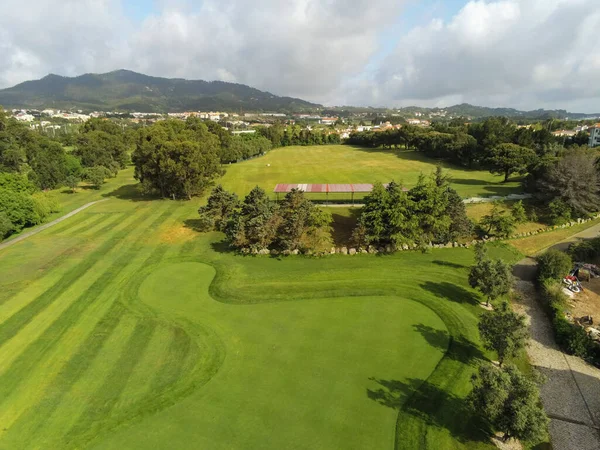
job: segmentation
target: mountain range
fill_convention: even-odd
[[[295,112],[319,109],[323,106],[299,99],[279,96],[240,84],[216,81],[172,79],[149,76],[126,70],[119,70],[103,74],[86,74],[75,77],[67,77],[51,74],[39,80],[27,81],[8,89],[0,90],[0,104],[7,108],[47,108],[96,110],[103,111],[174,112],[193,110],[236,111],[262,111]]]
[[[443,108],[427,108],[415,106],[396,109],[355,107],[336,107],[324,109],[322,105],[296,98],[279,96],[241,84],[216,81],[173,79],[150,76],[127,70],[119,70],[103,74],[86,74],[75,77],[67,77],[51,74],[39,80],[27,81],[10,88],[0,90],[0,104],[5,108],[48,109],[78,109],[90,111],[155,112],[159,113],[191,111],[264,112],[290,113],[319,111],[324,114],[343,115],[353,112],[365,112],[382,115],[396,112],[408,116],[419,114],[450,117],[466,117],[476,119],[494,116],[541,120],[555,118],[581,119],[591,117],[600,117],[600,114],[571,113],[564,110],[546,110],[522,111],[511,108],[492,108],[464,104]]]

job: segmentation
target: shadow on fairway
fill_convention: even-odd
[[[435,260],[431,262],[437,265],[458,269],[463,269],[467,268],[467,266],[447,261],[439,260]]]
[[[458,303],[466,303],[474,305],[477,305],[481,302],[474,292],[469,291],[462,287],[448,282],[439,282],[439,283],[427,281],[421,285],[421,287],[439,297]]]
[[[332,210],[332,238],[336,247],[347,246],[351,242],[352,234],[357,224],[361,212],[361,208],[351,208],[349,216],[340,214]]]
[[[410,378],[406,381],[386,380],[371,378],[370,380],[381,386],[377,389],[367,389],[367,396],[372,400],[384,406],[397,410],[403,414],[407,414],[431,426],[447,429],[453,437],[462,442],[473,441],[486,441],[489,435],[484,423],[473,414],[466,401],[451,394],[429,382],[418,379]],[[402,428],[402,416],[400,416],[398,426]]]
[[[136,184],[124,185],[110,192],[103,194],[103,197],[115,197],[119,199],[125,200],[136,201],[146,201],[160,199],[160,197],[155,195],[144,195],[141,191],[140,186],[137,182]]]
[[[477,361],[486,360],[484,355],[476,345],[463,337],[454,337],[449,335],[447,331],[443,330],[439,330],[423,324],[413,325],[414,330],[420,333],[429,345],[445,353],[445,357],[470,365],[474,365]]]
[[[192,230],[199,233],[210,231],[211,230],[207,230],[202,227],[202,221],[199,219],[187,219],[183,221],[184,225],[184,227]]]

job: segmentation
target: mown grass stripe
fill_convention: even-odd
[[[79,239],[73,240],[73,245],[67,248],[48,263],[42,266],[35,276],[30,277],[27,286],[20,291],[4,299],[0,300],[0,323],[3,318],[9,317],[22,307],[21,302],[29,303],[32,300],[43,294],[57,282],[53,271],[55,269],[65,262],[70,261],[72,266],[80,265],[80,260],[78,257],[78,252],[87,247],[89,243],[83,242]],[[105,224],[103,228],[97,231],[97,233],[105,233],[115,226],[115,222],[122,220],[122,214],[117,214],[109,224]],[[47,287],[40,293],[39,283],[48,283]]]
[[[85,226],[92,227],[107,220],[110,214],[100,213],[87,213],[85,214],[80,214],[73,216],[72,220],[66,220],[63,225],[59,224],[53,227],[48,230],[50,235],[58,235],[67,233],[71,234],[75,234],[81,227]]]
[[[136,260],[134,254],[138,250],[140,242],[146,238],[141,235],[132,245],[129,251],[129,258],[126,254],[121,260],[127,259],[130,263],[132,260]],[[143,226],[146,224],[141,223],[142,230],[146,230],[148,227],[152,228],[164,220],[171,212],[173,208],[170,208],[165,211],[157,218],[152,221],[148,226]],[[133,268],[129,270],[124,268],[129,265],[126,264],[119,267],[119,271],[118,273],[124,280],[127,276],[127,273],[133,274],[137,269]],[[46,387],[40,388],[53,391],[58,388],[52,379],[47,388]],[[144,261],[148,261],[152,256],[152,254],[156,255],[164,251],[164,249],[155,249],[149,257]],[[102,293],[108,301],[107,288],[111,284],[106,284]],[[94,312],[92,311],[99,308],[95,306],[89,309],[90,315],[98,314],[98,312]],[[144,263],[136,263],[135,266],[144,266],[145,262]],[[54,369],[49,368],[48,370],[58,370],[58,366]],[[42,408],[43,410],[43,406],[38,407],[34,408],[36,410]],[[114,286],[112,290],[118,289],[118,286]],[[68,332],[72,334],[72,327]],[[77,319],[79,325],[81,322],[81,320]],[[78,381],[75,379],[72,383],[76,383]],[[113,285],[115,280],[111,280],[111,282]],[[114,298],[118,296],[110,294]],[[123,273],[125,273],[125,278],[122,277]],[[60,342],[64,341],[62,336]],[[71,354],[70,350],[67,354]],[[67,369],[62,369],[61,372],[65,370]],[[118,278],[116,275],[114,279]],[[33,386],[35,389],[35,382]],[[96,302],[96,306],[97,304],[100,302]],[[86,346],[85,342],[83,345]],[[139,262],[139,257],[137,260]],[[98,323],[94,321],[93,323]],[[46,414],[43,415],[46,417]]]
[[[78,443],[86,440],[98,433],[103,424],[103,419],[106,420],[117,403],[128,381],[150,342],[157,325],[155,320],[140,320],[129,338],[119,359],[110,374],[106,377],[104,382],[94,393],[91,397],[86,410],[82,412],[77,421],[65,436],[66,441],[70,446],[78,447]]]
[[[149,374],[157,373],[162,366],[162,362],[168,353],[170,346],[172,334],[172,328],[168,325],[161,324],[156,330],[142,358],[132,374],[122,395],[122,401],[119,402],[119,406],[125,408],[131,407],[137,402],[141,400],[148,395],[153,395],[156,393],[148,392],[149,381]]]
[[[87,233],[96,235],[96,231],[99,226],[107,220],[105,219],[102,220],[97,220],[91,223],[84,222],[79,224],[75,227],[68,230],[68,233],[60,233],[60,235],[67,234],[70,236],[79,236],[83,233]],[[97,213],[95,214],[108,219],[116,214],[122,214],[120,213]]]
[[[21,383],[23,379],[19,374],[29,373],[48,349],[57,342],[66,332],[97,299],[109,283],[120,274],[123,269],[131,260],[137,250],[137,244],[145,238],[142,234],[135,242],[131,244],[128,251],[124,251],[98,279],[52,323],[38,339],[30,344],[26,348],[10,367],[0,376],[0,406],[7,398],[9,393]],[[150,226],[153,228],[171,214],[171,210],[169,209],[159,216]],[[140,225],[138,220],[132,225]],[[131,228],[130,224],[127,229]]]
[[[10,317],[0,324],[0,347],[14,336],[38,314],[47,307],[67,289],[74,282],[87,272],[103,257],[111,250],[120,243],[121,239],[135,229],[140,224],[133,218],[128,218],[131,222],[126,225],[124,229],[117,232],[112,236],[102,245],[85,259],[67,272],[61,279],[42,294],[30,302]],[[107,229],[113,226],[110,224]]]
[[[5,437],[8,442],[11,436],[28,436],[31,440],[36,436],[40,428],[44,425],[55,409],[59,406],[73,384],[91,365],[94,359],[98,355],[105,343],[120,323],[121,317],[126,313],[126,309],[122,303],[116,302],[111,305],[109,309],[96,325],[52,382],[52,388],[47,391],[42,399],[34,408],[30,408],[9,430]]]
[[[186,360],[192,348],[192,343],[191,339],[184,329],[176,327],[173,330],[172,340],[165,359],[161,367],[151,381],[149,391],[157,394],[169,388],[176,383],[185,367]]]

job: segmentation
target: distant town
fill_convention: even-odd
[[[120,112],[101,111],[85,112],[81,110],[37,109],[13,109],[8,111],[18,121],[29,123],[30,127],[50,134],[71,133],[77,125],[85,122],[92,118],[121,119],[124,126],[133,124],[148,125],[161,120],[170,119],[186,120],[189,116],[217,122],[234,134],[251,134],[256,132],[256,127],[268,127],[276,123],[288,125],[299,125],[304,129],[310,130],[327,127],[333,132],[338,133],[341,139],[348,139],[353,132],[382,131],[400,128],[406,124],[425,128],[431,126],[433,121],[452,121],[461,120],[468,124],[473,118],[452,116],[444,109],[428,112],[413,112],[409,114],[398,112],[387,113],[383,112],[368,113],[364,112],[352,112],[337,116],[324,115],[316,113],[300,113],[290,114],[271,112],[255,112],[237,113],[213,111],[208,112],[192,111],[174,113]],[[595,116],[584,119],[576,120],[548,119],[552,133],[556,137],[572,138],[582,132],[589,133],[589,147],[600,147],[600,124]],[[519,120],[518,128],[528,128],[540,123],[540,120],[523,123],[527,120]],[[557,130],[554,125],[561,125]]]

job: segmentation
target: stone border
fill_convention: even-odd
[[[414,251],[420,249],[416,243],[399,246],[388,245],[384,247],[369,246],[366,248],[356,247],[332,247],[329,252],[315,252],[311,251],[303,252],[299,250],[287,250],[283,251],[264,249],[258,250],[242,249],[240,253],[249,255],[262,256],[283,256],[298,255],[302,254],[308,256],[323,256],[335,254],[347,255],[368,254],[392,254],[401,251]],[[482,239],[475,239],[467,243],[449,242],[445,244],[436,244],[430,243],[425,246],[429,249],[454,248],[469,248],[479,243],[484,243],[498,241],[505,241],[519,239],[562,229],[568,228],[595,220],[600,218],[600,212],[590,218],[584,219],[578,219],[562,225],[552,226],[535,231],[516,234],[511,235],[507,238],[489,237],[486,236]]]

